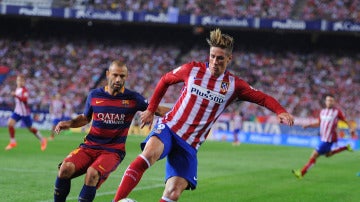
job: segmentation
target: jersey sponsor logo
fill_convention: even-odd
[[[192,87],[190,92],[193,94],[205,99],[212,101],[216,103],[221,104],[225,101],[225,96],[217,92],[210,90],[198,85],[194,84]]]
[[[103,123],[108,124],[124,124],[125,118],[125,114],[109,113],[98,113],[96,114],[97,120],[103,121]]]

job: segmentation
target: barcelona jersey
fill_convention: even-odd
[[[86,136],[84,142],[79,146],[87,148],[100,149],[120,153],[125,152],[125,144],[129,128],[133,118],[137,111],[143,111],[147,109],[148,104],[145,98],[139,94],[125,88],[123,92],[114,96],[106,92],[104,88],[98,88],[91,91],[87,98],[84,113],[85,116],[92,119],[92,124],[89,132]]]

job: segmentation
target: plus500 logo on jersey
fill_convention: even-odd
[[[123,124],[125,119],[125,114],[108,113],[97,113],[96,116],[97,120],[102,121],[107,124]]]
[[[216,103],[221,104],[224,102],[225,96],[221,94],[208,89],[202,87],[197,85],[193,85],[191,89],[191,93],[201,97],[208,100],[212,101]]]

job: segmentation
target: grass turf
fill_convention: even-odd
[[[316,164],[302,180],[295,179],[290,170],[294,168],[301,168],[308,159],[312,150],[311,148],[242,144],[238,146],[232,146],[231,143],[207,141],[199,150],[198,187],[193,191],[185,191],[179,201],[201,202],[205,201],[210,202],[220,201],[233,202],[241,201],[262,202],[283,202],[312,201],[321,202],[338,201],[355,202],[360,201],[358,190],[360,179],[356,174],[360,171],[359,164],[359,153],[346,151],[330,158],[320,157]],[[53,202],[53,190],[58,164],[68,153],[82,142],[84,134],[63,132],[53,141],[49,141],[47,151],[41,152],[39,142],[29,131],[22,129],[16,129],[16,136],[18,145],[15,149],[8,151],[3,150],[9,141],[7,128],[0,128],[0,176],[1,201],[6,202],[20,201],[39,202]],[[164,160],[160,160],[144,174],[142,180],[129,197],[141,202],[150,202],[159,201],[163,190]],[[127,156],[117,169],[102,186],[97,192],[95,202],[111,202],[124,170],[128,165],[140,152],[138,144],[145,137],[135,136],[128,136]],[[72,187],[67,202],[76,201],[84,180],[84,175],[72,180]],[[42,131],[44,136],[48,136],[50,131]]]

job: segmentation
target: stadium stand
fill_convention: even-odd
[[[89,89],[102,85],[105,70],[111,60],[120,58],[126,62],[130,68],[130,77],[128,87],[142,93],[145,97],[149,97],[161,74],[191,59],[206,60],[207,56],[206,47],[199,46],[191,47],[200,38],[205,39],[194,34],[190,39],[188,35],[180,39],[176,38],[177,42],[162,41],[162,36],[150,37],[135,36],[130,40],[112,35],[105,40],[88,38],[85,33],[77,35],[73,28],[68,28],[69,34],[65,37],[61,36],[53,37],[44,37],[39,30],[24,38],[20,37],[9,37],[12,33],[0,38],[0,65],[10,67],[12,71],[1,85],[0,92],[0,106],[12,108],[13,101],[9,94],[14,84],[15,74],[20,73],[27,74],[30,79],[28,87],[33,93],[29,101],[34,110],[47,110],[50,98],[54,93],[59,92],[65,95],[73,101],[74,107],[79,113],[83,109],[84,99]],[[273,95],[285,105],[289,107],[290,112],[300,117],[317,116],[321,98],[326,92],[331,92],[337,95],[339,102],[349,119],[358,119],[359,110],[358,103],[359,91],[354,90],[360,88],[360,56],[358,50],[327,50],[326,43],[323,49],[315,47],[311,50],[301,51],[296,48],[297,44],[291,43],[295,48],[271,47],[264,45],[237,47],[234,53],[234,60],[230,70],[254,86]],[[170,7],[177,7],[182,14],[211,15],[227,17],[251,17],[312,20],[319,19],[340,20],[347,19],[360,22],[360,3],[356,1],[347,1],[331,0],[326,2],[313,0],[301,1],[297,0],[276,0],[272,1],[260,0],[251,1],[197,0],[180,1],[172,0],[121,1],[115,0],[74,0],[70,1],[58,0],[49,1],[39,0],[1,0],[2,4],[63,7],[69,7],[81,9],[88,8],[114,10],[123,10],[164,12]],[[245,104],[248,110],[244,118],[256,115],[269,113],[256,106]],[[169,91],[163,102],[172,103],[182,88],[180,84]],[[83,32],[87,32],[90,28],[79,27]],[[156,29],[143,25],[143,30]],[[316,34],[310,39],[316,41]],[[101,32],[96,35],[105,35]],[[141,38],[141,42],[135,40]],[[331,41],[335,45],[337,41]],[[244,42],[239,38],[240,43]]]

